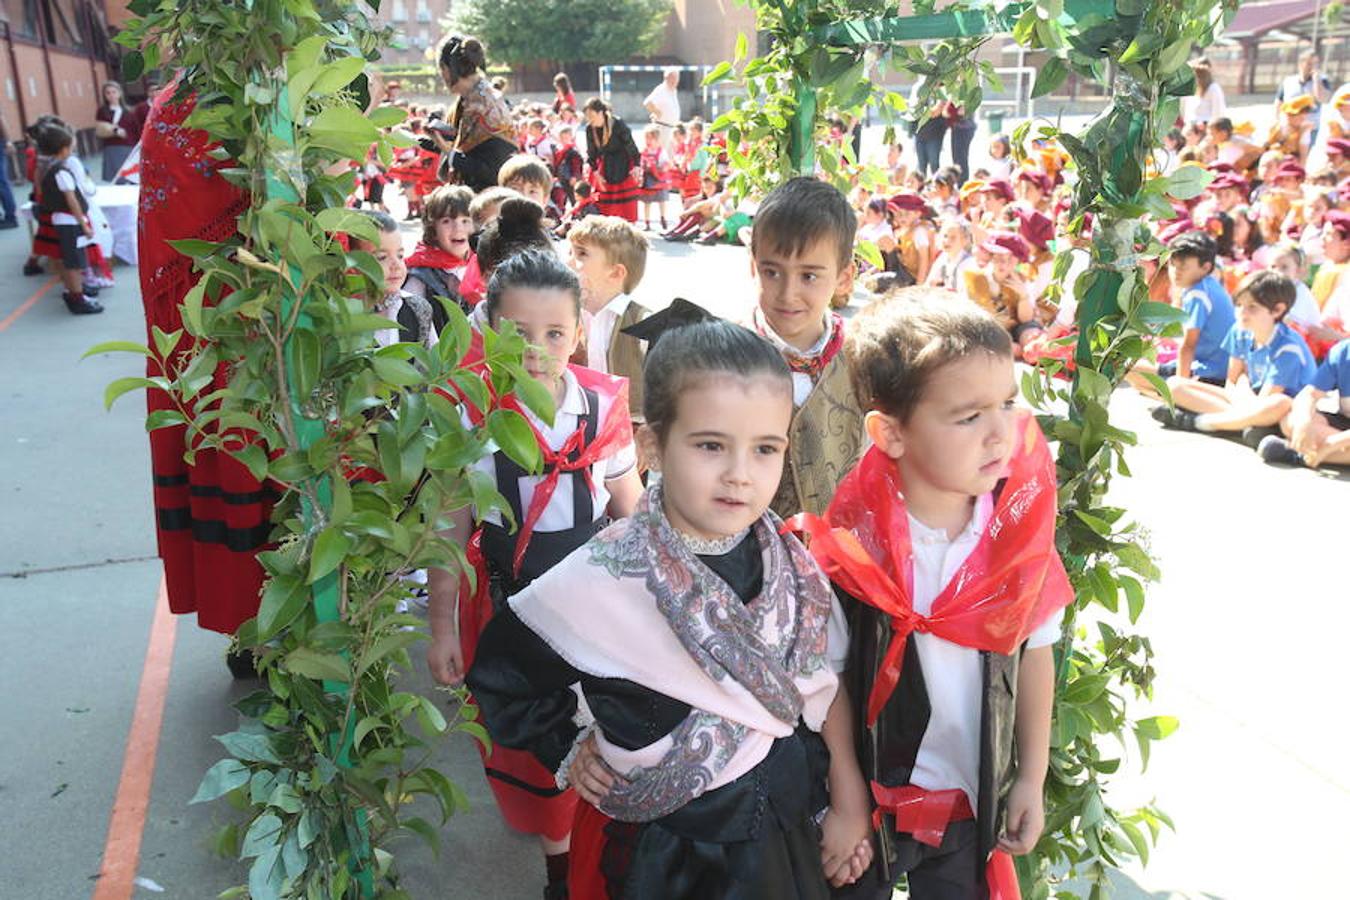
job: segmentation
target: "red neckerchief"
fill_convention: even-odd
[[[469,260],[467,269],[460,279],[459,291],[464,300],[472,307],[477,305],[484,297],[486,286],[475,254],[471,254]]]
[[[1073,592],[1053,541],[1058,500],[1054,461],[1038,425],[1029,413],[1022,413],[1015,428],[1016,442],[994,510],[973,552],[935,600],[929,616],[913,612],[913,559],[903,485],[897,465],[879,449],[873,446],[839,486],[824,519],[804,513],[792,519],[791,526],[809,533],[811,551],[829,577],[850,594],[891,617],[892,636],[868,701],[867,724],[873,726],[899,680],[907,638],[912,631],[929,633],[969,648],[1011,655],[1035,628],[1073,600]]]
[[[608,414],[598,427],[595,439],[588,446],[585,442],[585,426],[581,426],[556,450],[550,448],[547,441],[514,395],[507,395],[501,399],[499,406],[520,413],[531,428],[543,455],[544,478],[535,488],[529,508],[519,530],[513,561],[513,572],[518,575],[532,532],[564,473],[581,472],[587,487],[594,494],[595,489],[591,467],[633,441],[632,425],[628,405],[628,380],[571,364],[569,369],[582,387],[612,399]]]
[[[832,334],[819,354],[809,355],[779,348],[793,373],[807,374],[814,383],[842,348],[844,339],[844,321],[839,314],[831,312],[829,322]],[[766,326],[758,315],[754,320],[755,330],[762,336],[767,338]]]
[[[454,255],[435,245],[419,242],[412,253],[406,259],[406,265],[410,268],[430,268],[450,271],[466,267],[471,257],[461,258]]]

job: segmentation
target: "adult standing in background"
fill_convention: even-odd
[[[589,100],[584,109],[584,115],[587,126],[587,160],[598,177],[596,188],[596,200],[602,214],[618,216],[630,222],[636,222],[641,185],[637,172],[641,159],[639,150],[626,123],[613,113],[609,105],[597,97]]]
[[[673,129],[681,120],[681,112],[677,89],[680,75],[679,67],[667,67],[663,69],[663,80],[646,97],[643,104],[649,115],[651,121],[661,127],[662,144],[668,153],[673,152]]]
[[[106,82],[102,89],[103,101],[96,114],[96,133],[102,142],[102,180],[106,183],[113,182],[122,166],[140,140],[143,122],[126,104],[122,88],[117,82]]]
[[[568,76],[564,73],[560,72],[552,79],[555,90],[555,99],[553,103],[553,110],[555,114],[560,114],[564,106],[570,106],[574,111],[577,105],[575,95]]]
[[[1200,122],[1206,124],[1227,116],[1226,99],[1222,89],[1213,76],[1212,66],[1208,58],[1202,56],[1190,62],[1195,76],[1195,90],[1192,95],[1184,98],[1182,102],[1182,118],[1184,123]]]
[[[444,40],[439,55],[440,72],[449,90],[460,98],[449,121],[456,133],[454,141],[448,141],[433,130],[433,136],[446,153],[441,170],[444,178],[453,172],[462,183],[478,191],[497,185],[498,172],[507,159],[516,152],[515,131],[509,109],[502,95],[493,88],[485,74],[486,61],[483,47],[476,38],[453,35]]]
[[[1299,57],[1297,73],[1285,77],[1281,82],[1274,99],[1277,117],[1283,104],[1303,94],[1312,97],[1316,104],[1309,113],[1312,126],[1309,143],[1315,142],[1320,127],[1322,107],[1330,98],[1332,91],[1331,81],[1320,72],[1320,58],[1316,50],[1308,50]]]
[[[0,207],[3,211],[3,216],[0,220],[0,229],[13,229],[18,227],[18,222],[16,216],[16,206],[10,178],[10,140],[8,122],[0,113]]]

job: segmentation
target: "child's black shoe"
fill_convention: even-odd
[[[1196,422],[1196,414],[1185,410],[1164,406],[1158,406],[1151,411],[1152,418],[1167,428],[1186,431],[1197,431]]]
[[[1278,428],[1267,426],[1250,426],[1242,430],[1241,435],[1242,443],[1254,450],[1258,449],[1265,439],[1272,436],[1277,437],[1282,436]]]
[[[23,267],[23,274],[26,276],[36,276],[44,274],[45,270],[41,264],[34,260],[26,261]]]
[[[95,300],[87,296],[64,293],[63,298],[69,312],[73,315],[85,315],[103,313],[104,307]]]
[[[1295,451],[1284,438],[1277,435],[1269,435],[1259,442],[1257,451],[1262,460],[1268,464],[1301,467],[1305,465],[1302,455]]]

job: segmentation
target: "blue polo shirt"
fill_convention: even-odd
[[[1323,392],[1338,392],[1341,415],[1350,415],[1350,339],[1345,339],[1333,346],[1322,363],[1317,369],[1311,381],[1312,386]]]
[[[1236,322],[1233,301],[1214,275],[1208,275],[1187,290],[1182,296],[1181,307],[1186,316],[1185,330],[1199,329],[1200,334],[1192,366],[1192,377],[1225,380],[1228,372],[1229,352],[1224,346],[1224,340]]]
[[[1291,398],[1313,380],[1315,367],[1312,355],[1303,338],[1283,322],[1278,322],[1270,339],[1265,345],[1257,345],[1251,332],[1235,325],[1224,340],[1223,346],[1227,352],[1244,363],[1252,389],[1259,392],[1268,384],[1279,386]]]

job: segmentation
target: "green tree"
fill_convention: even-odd
[[[514,64],[545,62],[620,61],[653,51],[660,42],[671,8],[670,0],[467,0],[455,6],[447,25],[457,31],[477,37],[486,46],[490,62]]]

